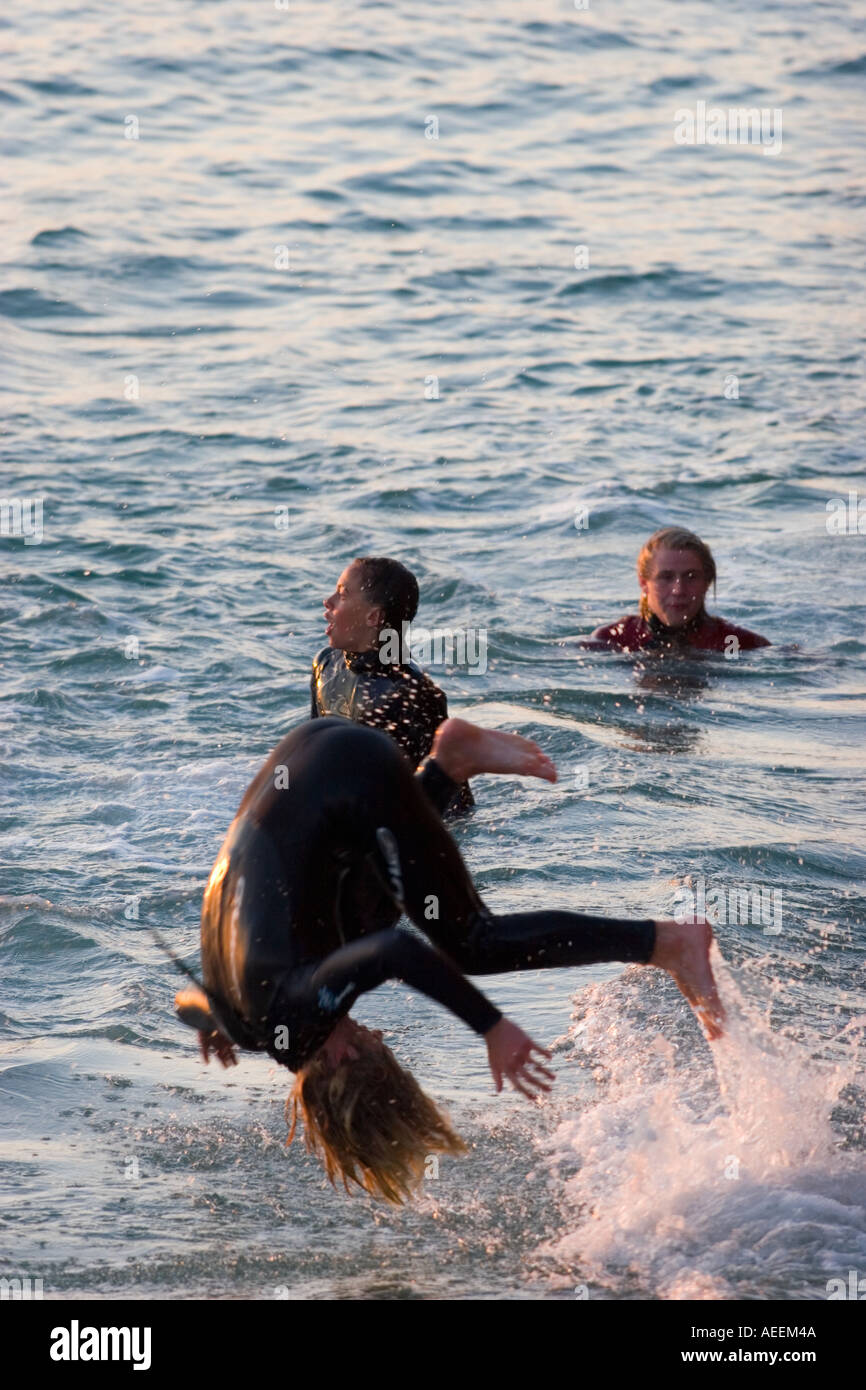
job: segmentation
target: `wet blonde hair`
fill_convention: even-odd
[[[373,1196],[398,1206],[412,1197],[424,1175],[426,1159],[437,1152],[458,1155],[467,1151],[467,1147],[410,1073],[400,1066],[390,1049],[379,1041],[367,1043],[357,1059],[333,1064],[321,1050],[299,1073],[286,1104],[286,1118],[292,1105],[292,1119],[287,1145],[293,1142],[299,1113],[303,1117],[305,1147],[321,1161],[332,1185],[339,1177],[348,1193],[352,1182]]]
[[[683,528],[675,527],[666,527],[656,531],[646,542],[638,555],[637,570],[639,580],[646,581],[649,574],[651,560],[658,549],[689,550],[695,552],[700,559],[707,586],[711,583],[715,586],[716,576],[716,566],[709,547],[695,534]],[[642,590],[639,605],[640,615],[647,621],[651,612],[646,594]]]

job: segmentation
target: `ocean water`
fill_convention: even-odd
[[[863,426],[864,77],[866,18],[854,3],[543,3],[332,6],[252,0],[48,5],[39,0],[0,20],[2,520],[0,1167],[0,1274],[42,1278],[46,1297],[826,1299],[829,1279],[866,1275],[864,807]],[[487,902],[504,911],[548,904],[633,917],[672,915],[681,891],[763,894],[767,918],[719,921],[717,965],[732,1026],[712,1050],[671,983],[657,972],[614,966],[490,978],[486,992],[540,1041],[554,1044],[558,1084],[544,1106],[492,1092],[483,1046],[455,1019],[394,984],[359,1007],[449,1112],[472,1151],[433,1170],[416,1206],[397,1212],[332,1191],[299,1145],[284,1147],[287,1073],[253,1055],[230,1073],[204,1068],[170,1005],[179,981],[148,935],[154,925],[195,963],[201,893],[224,831],[260,759],[307,710],[309,659],[322,644],[321,600],[358,553],[396,554],[419,574],[424,625],[483,631],[487,669],[430,667],[461,715],[535,738],[560,767],[557,786],[486,778],[457,840]],[[720,573],[714,610],[773,639],[768,651],[663,662],[581,650],[573,637],[636,607],[635,556],[647,534],[669,521],[696,529],[713,547]],[[698,106],[778,109],[781,146],[677,144],[676,112]]]

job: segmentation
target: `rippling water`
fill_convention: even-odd
[[[143,9],[35,3],[0,24],[4,233],[0,282],[4,498],[42,502],[42,537],[2,536],[2,944],[3,1271],[43,1277],[47,1296],[386,1297],[825,1298],[827,1279],[866,1269],[863,820],[864,534],[829,534],[827,502],[864,488],[862,341],[864,15],[851,3],[595,5],[327,5],[155,0]],[[549,904],[638,916],[670,914],[684,882],[780,893],[781,931],[730,921],[718,927],[732,1035],[712,1054],[668,981],[618,966],[490,980],[489,994],[541,1040],[557,1040],[557,1098],[541,1110],[491,1095],[482,1048],[456,1020],[394,985],[362,1002],[473,1146],[464,1162],[444,1162],[416,1209],[396,1214],[332,1193],[299,1148],[284,1150],[286,1074],[251,1056],[232,1074],[206,1073],[170,1007],[176,983],[145,930],[157,924],[194,960],[201,890],[222,835],[259,760],[306,710],[309,658],[323,642],[319,600],[356,553],[398,554],[420,575],[423,623],[487,631],[487,672],[436,670],[455,710],[535,737],[561,768],[557,787],[488,779],[458,840],[488,902],[501,909]],[[670,521],[699,530],[719,562],[718,611],[771,637],[771,650],[663,664],[580,650],[570,638],[635,607],[634,555],[648,532]],[[674,113],[698,104],[782,109],[782,148],[677,145]]]

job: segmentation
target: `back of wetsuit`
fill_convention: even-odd
[[[373,827],[359,826],[354,804],[349,812],[338,779],[306,772],[288,750],[295,741],[286,736],[246,792],[217,857],[204,894],[201,922],[202,973],[206,989],[217,999],[225,1032],[242,1048],[273,1051],[273,1029],[269,1026],[274,996],[287,975],[324,958],[358,936],[391,929],[401,916],[388,880],[387,866]],[[427,793],[439,807],[453,795],[454,784],[431,763],[420,774]],[[382,759],[379,739],[364,748],[372,763]],[[313,727],[324,736],[339,720],[328,720]],[[385,750],[394,747],[383,739]]]
[[[294,943],[289,929],[290,893],[273,841],[250,816],[239,813],[230,827],[209,877],[202,904],[201,943],[203,980],[208,991],[229,1006],[220,1013],[227,1018],[231,1038],[241,1047],[259,1049],[264,1046],[262,1033],[275,978],[293,963]],[[234,1022],[238,1017],[246,1023],[241,1037]]]

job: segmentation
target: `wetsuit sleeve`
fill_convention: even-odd
[[[355,940],[330,955],[312,973],[310,984],[319,1012],[332,1014],[334,1022],[349,1011],[359,996],[376,988],[389,979],[396,979],[421,992],[453,1013],[479,1035],[485,1034],[502,1018],[502,1014],[458,969],[442,952],[402,930],[390,929]]]
[[[313,719],[319,717],[317,698],[317,685],[315,665],[311,674],[310,687],[311,704],[310,713],[310,718]]]
[[[422,788],[425,795],[441,816],[459,791],[460,784],[455,783],[432,757],[426,757],[416,772],[416,779]]]
[[[599,644],[605,646],[624,646],[627,640],[626,635],[626,620],[621,620],[599,627],[590,634],[589,638],[583,639],[588,643]]]
[[[769,639],[745,629],[733,626],[730,630],[738,639],[741,648],[745,650],[751,650],[771,645]]]
[[[443,801],[444,789],[437,784],[434,792],[425,785],[425,791],[440,814],[450,819],[465,814],[475,806],[475,800],[468,782],[456,783],[446,778],[450,786],[450,795]],[[430,682],[428,692],[429,698],[425,704],[424,725],[424,736],[426,743],[421,755],[428,754],[439,725],[448,718],[447,698],[441,688]],[[421,763],[421,771],[425,768],[426,763]]]

